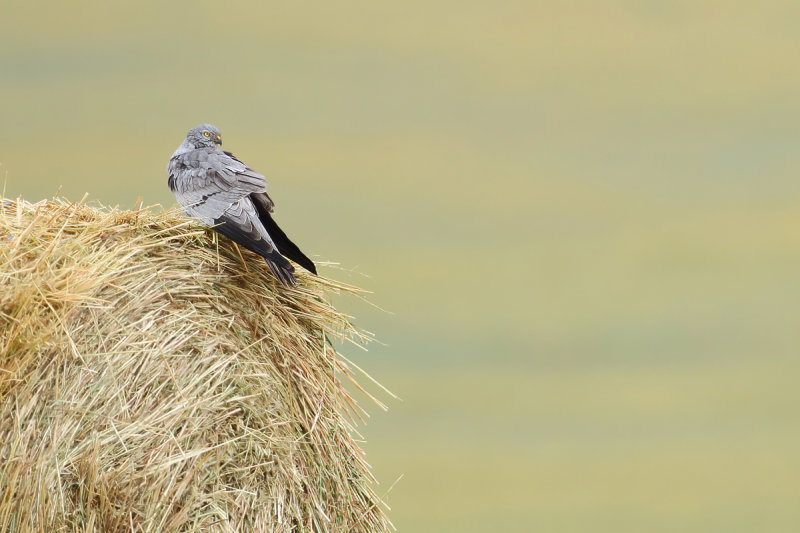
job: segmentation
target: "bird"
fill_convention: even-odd
[[[187,215],[198,220],[221,234],[264,258],[274,276],[286,286],[296,285],[294,269],[288,258],[294,261],[313,274],[317,274],[315,265],[286,235],[273,219],[274,202],[266,193],[267,183],[263,175],[250,168],[231,153],[221,149],[222,139],[220,131],[215,126],[206,123],[190,129],[183,141],[171,156],[167,165],[168,186]]]

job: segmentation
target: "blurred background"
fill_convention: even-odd
[[[624,0],[544,2],[157,2],[133,2],[0,2],[0,178],[8,195],[35,201],[57,194],[131,208],[135,203],[175,205],[166,185],[165,164],[190,127],[209,121],[223,130],[224,147],[267,176],[280,224],[312,258],[341,263],[321,273],[365,287],[385,313],[350,297],[337,302],[383,342],[366,353],[345,347],[346,353],[403,399],[384,412],[365,402],[373,417],[363,429],[368,456],[400,532],[544,531],[549,532],[800,532],[800,361],[800,193],[798,147],[800,140],[800,2],[766,2]]]

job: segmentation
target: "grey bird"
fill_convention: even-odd
[[[285,235],[272,218],[274,204],[266,192],[267,183],[264,176],[254,171],[229,152],[220,150],[222,139],[220,131],[211,124],[202,124],[189,131],[185,139],[171,156],[167,166],[169,188],[173,191],[180,206],[191,216],[239,244],[263,257],[274,275],[285,285],[295,285],[294,268],[287,259],[291,259],[316,275],[315,264]]]

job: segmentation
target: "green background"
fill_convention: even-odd
[[[405,532],[537,531],[550,532],[800,532],[800,407],[798,348],[800,344],[800,161],[800,3],[793,1],[572,1],[558,2],[59,2],[0,2],[0,176],[6,195],[35,200],[60,194],[130,207],[141,197],[145,204],[174,205],[163,167],[189,128],[205,121],[219,126],[227,149],[267,176],[281,226],[313,258],[341,263],[321,272],[375,291],[369,299],[389,314],[349,297],[337,303],[386,344],[346,353],[401,397],[386,414],[372,405],[366,448],[398,529]]]

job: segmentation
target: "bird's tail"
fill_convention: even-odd
[[[267,263],[274,276],[285,285],[290,286],[296,285],[296,280],[294,276],[294,268],[288,260],[275,250],[274,249],[264,257]]]
[[[271,271],[284,285],[291,286],[295,285],[294,268],[291,264],[274,246],[270,246],[263,238],[254,238],[252,234],[245,231],[240,227],[230,222],[224,218],[219,218],[214,221],[213,229],[237,243],[252,251],[264,257]]]

